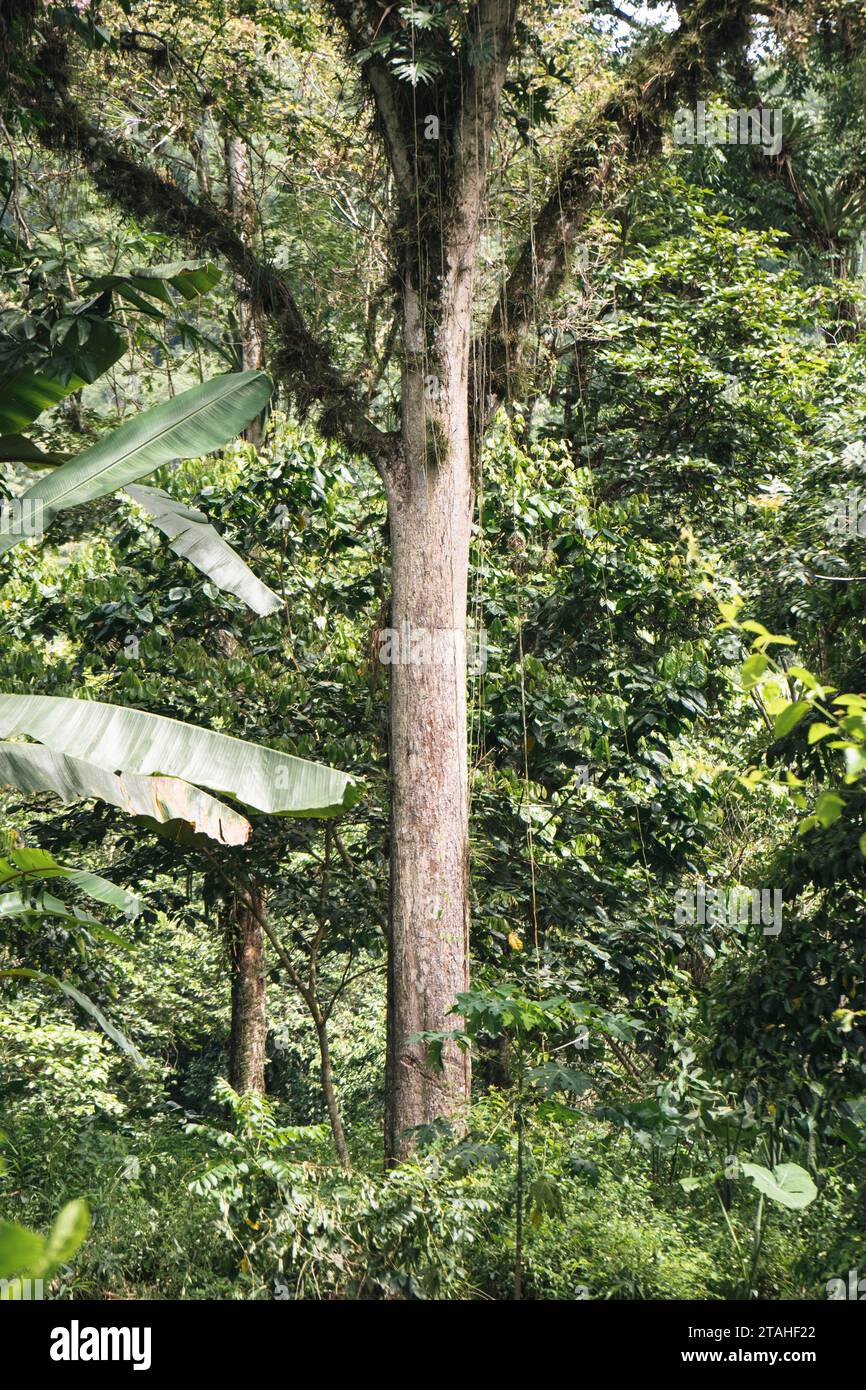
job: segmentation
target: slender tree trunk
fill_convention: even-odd
[[[224,144],[226,174],[230,211],[246,244],[250,246],[257,242],[258,211],[253,190],[248,147],[244,141],[234,136],[226,136]],[[242,278],[235,276],[235,286],[240,342],[241,365],[244,370],[260,369],[264,364],[265,345],[263,323],[253,304],[248,286]],[[244,437],[257,446],[261,441],[261,422],[257,417],[245,430]]]
[[[260,918],[268,911],[263,896],[251,889],[258,918],[241,900],[233,899],[230,906],[232,938],[231,944],[232,964],[230,1060],[230,1084],[236,1092],[256,1091],[265,1093],[265,1057],[267,1022],[264,970],[264,938]]]
[[[84,425],[81,411],[82,403],[82,392],[79,390],[71,393],[62,404],[62,412],[71,430],[78,434],[84,434]]]
[[[517,1165],[515,1239],[514,1298],[518,1301],[522,1299],[523,1222],[524,1202],[524,1128],[522,1106],[522,1095],[518,1091],[516,1124],[517,1130]]]
[[[331,1128],[337,1152],[341,1165],[346,1172],[350,1171],[351,1165],[344,1131],[335,1093],[330,1056],[330,1048],[327,1030],[327,1022],[318,1011],[314,1016],[318,1039],[320,1055],[321,1081],[326,1100]]]

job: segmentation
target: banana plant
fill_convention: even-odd
[[[229,443],[263,410],[273,390],[270,378],[263,372],[232,373],[213,379],[135,417],[77,456],[69,458],[46,452],[19,432],[43,413],[111,368],[126,349],[126,337],[111,321],[110,312],[115,295],[148,319],[161,319],[176,295],[186,301],[208,292],[222,275],[212,263],[181,263],[89,278],[89,297],[42,316],[23,308],[0,313],[0,462],[22,462],[32,469],[52,469],[54,474],[31,487],[14,503],[43,531],[59,512],[113,493],[180,458],[197,457]],[[238,596],[259,617],[279,610],[279,596],[262,584],[201,513],[173,500],[161,490],[142,488],[133,498],[169,540],[172,548],[224,590]],[[25,527],[8,524],[0,507],[0,555],[24,538]]]
[[[38,518],[43,531],[60,512],[108,496],[179,458],[195,457],[221,447],[232,439],[263,409],[272,392],[272,380],[262,371],[227,374],[190,389],[129,420],[94,445],[55,468],[16,499],[23,510]],[[170,538],[174,550],[192,562],[222,588],[239,595],[260,616],[280,608],[279,597],[258,580],[245,563],[207,523],[205,516],[174,502],[158,489],[139,489],[131,495],[156,521],[157,526]],[[15,546],[24,536],[0,526],[0,555]]]
[[[227,845],[244,845],[253,827],[238,805],[251,814],[320,818],[338,816],[354,804],[361,791],[350,775],[254,743],[133,708],[63,697],[0,694],[0,783],[25,793],[50,792],[64,800],[99,799],[121,808],[148,827],[182,844],[199,847],[208,839]],[[15,880],[18,894],[0,894],[0,918],[36,912],[69,917],[65,904],[45,894],[37,902],[24,891],[35,879],[67,879],[89,896],[135,915],[140,906],[136,898],[98,876],[67,869],[42,850],[11,850],[7,860],[0,860],[0,887]],[[94,1018],[103,1031],[140,1066],[145,1060],[88,997],[64,981],[24,967],[0,971],[0,978],[22,978],[59,990]],[[37,740],[33,743],[11,741],[19,736]],[[216,792],[236,804],[231,806],[211,793]]]
[[[163,826],[178,839],[188,839],[189,831],[226,845],[246,843],[253,828],[243,811],[274,816],[325,818],[342,814],[356,802],[361,792],[353,778],[346,773],[237,738],[138,709],[67,697],[1,694],[0,707],[0,782],[27,793],[49,791],[67,802],[83,797],[105,800],[152,826]],[[37,745],[10,741],[17,736],[35,740]],[[235,806],[217,798],[229,796]]]
[[[80,946],[83,934],[102,939],[123,950],[131,950],[130,944],[91,914],[55,897],[44,889],[44,882],[64,882],[93,899],[133,918],[140,913],[143,904],[135,895],[96,874],[63,866],[48,852],[40,848],[12,846],[0,862],[0,929],[5,921],[13,920],[27,927],[48,918],[60,922],[73,933]],[[66,981],[27,966],[0,968],[0,979],[19,979],[58,991],[89,1015],[109,1038],[140,1067],[146,1066],[145,1059],[129,1040],[88,996]]]

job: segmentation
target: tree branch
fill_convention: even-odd
[[[501,401],[508,398],[515,378],[522,369],[540,308],[548,308],[569,276],[572,253],[591,212],[629,184],[647,159],[661,148],[665,121],[673,115],[676,103],[695,98],[714,77],[726,56],[740,54],[748,44],[751,0],[735,0],[724,6],[713,0],[698,0],[681,8],[681,25],[674,33],[654,40],[637,54],[627,75],[588,119],[577,126],[560,161],[549,196],[541,208],[509,274],[480,346],[480,366],[475,386],[476,409],[481,419],[489,417]]]
[[[215,207],[188,195],[176,184],[139,161],[132,147],[106,134],[85,117],[67,91],[62,73],[44,49],[40,66],[45,80],[39,91],[28,91],[27,99],[38,120],[36,128],[41,143],[52,151],[80,156],[96,187],[114,204],[136,218],[147,221],[205,255],[222,257],[248,286],[252,305],[269,318],[274,328],[275,353],[273,365],[276,378],[285,386],[302,415],[316,407],[318,428],[324,437],[339,441],[352,452],[371,458],[388,488],[399,450],[398,437],[380,430],[366,417],[362,397],[334,365],[328,345],[309,330],[289,285],[272,264],[258,257],[237,233],[229,220]]]
[[[474,249],[476,240],[477,223],[486,202],[486,181],[488,157],[498,113],[501,94],[513,45],[517,13],[517,0],[478,0],[469,15],[469,29],[475,54],[458,117],[454,142],[455,156],[452,186],[461,222],[469,220],[472,225],[462,229]]]

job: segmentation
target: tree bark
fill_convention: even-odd
[[[320,1053],[320,1068],[323,1091],[325,1095],[331,1129],[340,1163],[345,1172],[350,1172],[351,1165],[342,1121],[337,1103],[330,1057],[330,1047],[327,1029],[327,1021],[317,1008],[314,1015]]]
[[[486,161],[513,34],[515,9],[510,0],[488,0],[476,10],[477,38],[483,58],[457,85],[455,116],[438,124],[441,148],[405,144],[406,119],[371,73],[403,209],[402,264],[403,365],[401,399],[402,467],[393,474],[388,492],[392,558],[392,628],[397,659],[392,663],[390,741],[391,805],[388,1024],[385,1142],[389,1162],[405,1156],[412,1144],[412,1128],[442,1117],[460,1125],[470,1098],[470,1059],[453,1042],[444,1045],[441,1072],[427,1066],[425,1044],[409,1041],[415,1033],[461,1028],[462,1020],[452,1012],[458,995],[469,988],[468,766],[466,714],[466,627],[471,525],[474,496],[469,410],[469,371],[474,280],[486,194]],[[444,110],[456,90],[447,84],[433,99]]]
[[[251,889],[255,912],[242,900],[234,898],[231,903],[231,957],[232,971],[230,1057],[229,1078],[232,1088],[240,1093],[251,1091],[265,1092],[265,1054],[267,1030],[267,1018],[264,973],[264,940],[261,921],[267,909],[263,896]]]
[[[469,1099],[470,1057],[451,1044],[445,1047],[441,1074],[426,1067],[424,1046],[406,1041],[417,1032],[461,1026],[448,1012],[469,984],[468,817],[465,631],[472,493],[465,396],[453,382],[443,386],[445,412],[426,417],[422,383],[408,379],[404,407],[405,448],[411,474],[403,492],[390,508],[392,555],[392,625],[398,658],[391,668],[391,803],[388,1049],[386,1152],[391,1159],[405,1155],[412,1142],[406,1130],[442,1115],[456,1117]],[[431,445],[438,423],[445,423],[439,453]]]
[[[245,245],[252,246],[257,239],[258,211],[253,190],[248,146],[237,136],[226,136],[224,142],[226,177],[229,199],[229,209]],[[264,365],[265,343],[263,322],[253,302],[247,282],[241,276],[235,275],[235,290],[239,331],[241,364],[243,370],[261,369]],[[244,437],[257,446],[261,443],[262,432],[261,421],[257,416],[244,431]]]

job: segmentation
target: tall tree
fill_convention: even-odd
[[[17,98],[37,113],[36,133],[46,146],[81,158],[104,195],[129,214],[149,220],[200,251],[223,256],[248,287],[251,305],[269,320],[273,370],[301,411],[316,407],[320,431],[376,464],[387,496],[392,554],[391,622],[398,634],[421,633],[420,649],[391,668],[390,772],[392,781],[386,1147],[392,1159],[408,1151],[413,1126],[459,1112],[469,1096],[469,1063],[464,1053],[446,1049],[442,1073],[431,1073],[414,1034],[451,1025],[448,1012],[468,982],[469,940],[465,621],[474,490],[474,440],[531,356],[525,350],[548,306],[567,280],[573,248],[592,212],[622,189],[659,145],[676,104],[700,94],[729,56],[740,61],[750,37],[750,8],[743,0],[678,4],[679,28],[639,46],[617,82],[563,139],[563,154],[485,329],[473,345],[477,266],[489,184],[489,156],[517,24],[518,0],[487,0],[435,7],[435,23],[411,6],[384,6],[373,0],[330,0],[324,7],[337,20],[366,87],[388,163],[381,203],[394,209],[388,235],[402,348],[398,431],[372,421],[367,397],[305,320],[290,279],[256,253],[243,226],[205,199],[197,200],[147,162],[141,148],[108,136],[74,100],[66,34],[49,33],[38,57],[39,80]],[[135,33],[125,39],[125,51],[135,51]]]

